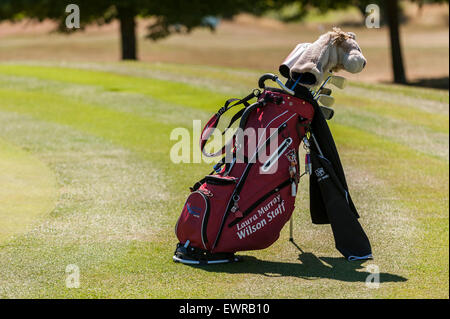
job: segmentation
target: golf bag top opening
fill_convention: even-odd
[[[296,80],[299,78],[300,78],[300,80],[299,84],[304,84],[311,85],[315,83],[316,83],[317,80],[315,75],[309,72],[301,73],[292,72],[292,78]]]

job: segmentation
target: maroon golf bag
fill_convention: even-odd
[[[238,251],[263,249],[273,244],[278,238],[281,230],[293,213],[300,173],[298,150],[312,120],[314,113],[312,102],[295,96],[284,86],[285,90],[266,87],[263,92],[256,90],[242,100],[233,99],[228,101],[209,121],[203,130],[200,142],[201,149],[206,155],[223,155],[222,160],[214,167],[214,171],[193,186],[176,225],[175,232],[179,241],[174,257],[175,261],[192,264],[229,262],[238,260],[233,254]],[[209,154],[205,152],[205,145],[224,113],[236,105],[245,105],[232,119],[230,125],[240,118],[239,129],[228,145],[230,152],[225,157],[227,145],[215,154]],[[266,75],[260,79],[260,87],[264,89],[264,80],[268,79],[277,80],[276,76]],[[254,98],[258,100],[252,104],[247,103]]]

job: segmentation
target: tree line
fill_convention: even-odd
[[[198,27],[207,27],[213,30],[216,25],[214,17],[229,19],[240,13],[248,13],[259,16],[269,11],[281,10],[287,6],[296,8],[289,17],[289,21],[301,20],[309,10],[316,8],[321,12],[355,6],[363,10],[369,4],[374,3],[378,4],[385,21],[389,28],[391,55],[394,79],[394,83],[407,83],[404,67],[399,29],[400,25],[400,9],[398,0],[317,0],[313,1],[303,0],[206,0],[168,0],[164,1],[148,0],[77,0],[76,3],[82,11],[79,17],[81,30],[89,24],[107,24],[114,20],[118,20],[120,26],[121,56],[122,60],[137,60],[137,50],[136,23],[137,17],[152,17],[151,22],[147,29],[147,37],[154,40],[162,39],[173,33],[189,32]],[[41,21],[48,19],[56,21],[61,32],[72,32],[80,29],[67,29],[65,23],[67,15],[65,8],[69,3],[58,0],[0,0],[0,20],[18,21],[26,18]],[[426,2],[448,2],[448,0],[410,0],[422,4]]]

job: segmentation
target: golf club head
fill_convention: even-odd
[[[319,94],[316,99],[319,103],[325,106],[331,107],[334,103],[334,98],[332,96],[321,94]]]
[[[346,85],[347,80],[344,77],[340,76],[332,75],[329,80],[328,83],[330,83],[334,85],[336,87],[340,89],[344,89]]]
[[[320,94],[321,89],[329,82],[332,77],[332,75],[331,71],[329,72],[327,72],[327,74],[326,78],[317,90],[311,90],[312,93],[314,98],[316,98],[318,94]]]
[[[325,88],[321,88],[319,91],[319,94],[327,95],[331,95],[332,91],[331,89],[327,88],[323,87]]]
[[[334,110],[331,108],[326,106],[320,105],[319,105],[322,112],[326,120],[330,120],[334,115]]]

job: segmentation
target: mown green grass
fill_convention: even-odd
[[[384,84],[375,84],[360,82],[356,82],[352,85],[359,87],[376,90],[383,92],[399,94],[404,96],[408,96],[416,98],[421,98],[441,102],[449,104],[449,96],[444,90],[430,89],[421,88],[415,87],[411,87],[399,85],[391,84],[388,85]]]
[[[94,72],[86,70],[51,67],[29,66],[20,66],[2,65],[0,70],[3,74],[29,76],[36,78],[88,85],[95,85],[112,92],[132,92],[149,95],[162,101],[177,104],[190,103],[186,106],[202,109],[209,108],[213,105],[221,105],[227,97],[205,91],[198,87],[182,83],[177,83],[172,81],[158,80],[147,78],[140,78],[136,81],[132,77],[124,75],[113,74],[105,72]],[[196,96],[195,100],[191,96]]]
[[[411,106],[403,91],[389,90],[384,85],[361,88],[375,94],[351,95],[351,89],[361,89],[359,84],[335,96],[339,104],[331,126],[347,173],[352,194],[362,216],[361,221],[372,242],[375,260],[364,263],[348,263],[336,252],[329,226],[313,226],[308,215],[307,180],[301,182],[295,213],[295,237],[304,254],[287,241],[287,233],[283,231],[280,240],[266,250],[244,253],[246,261],[240,264],[195,268],[172,263],[171,257],[176,241],[173,228],[191,184],[209,171],[208,164],[173,164],[168,155],[173,142],[169,140],[170,132],[177,127],[192,129],[192,119],[206,120],[234,92],[238,95],[252,88],[257,79],[252,71],[187,65],[125,63],[121,64],[24,65],[0,64],[0,137],[26,150],[48,166],[55,173],[58,183],[58,201],[55,208],[30,231],[0,244],[0,297],[120,297],[146,297],[159,298],[186,297],[305,298],[448,297],[448,117],[432,108],[445,109],[445,93],[421,90],[416,96],[417,102],[428,105],[426,109]],[[81,268],[81,286],[77,289],[65,289],[65,267],[73,262]],[[381,274],[381,289],[368,289],[364,283],[368,264],[378,264]],[[408,131],[399,139],[397,127],[417,127],[421,134]],[[416,141],[420,134],[422,144],[430,141],[429,153],[417,148]],[[388,94],[393,98],[389,105],[380,100],[379,94]]]
[[[360,96],[347,96],[344,102],[346,106],[357,108],[361,110],[366,110],[372,113],[375,113],[385,117],[402,120],[407,123],[415,126],[428,128],[434,131],[448,134],[449,126],[449,120],[441,114],[428,112],[417,109],[411,112],[411,107],[402,105],[401,101],[381,102],[375,99],[370,99]],[[341,101],[342,94],[335,93],[335,98]]]
[[[24,151],[7,143],[0,139],[0,170],[2,173],[0,181],[0,242],[8,239],[17,234],[23,233],[41,217],[53,209],[56,198],[56,185],[54,173],[47,166],[27,152]]]

